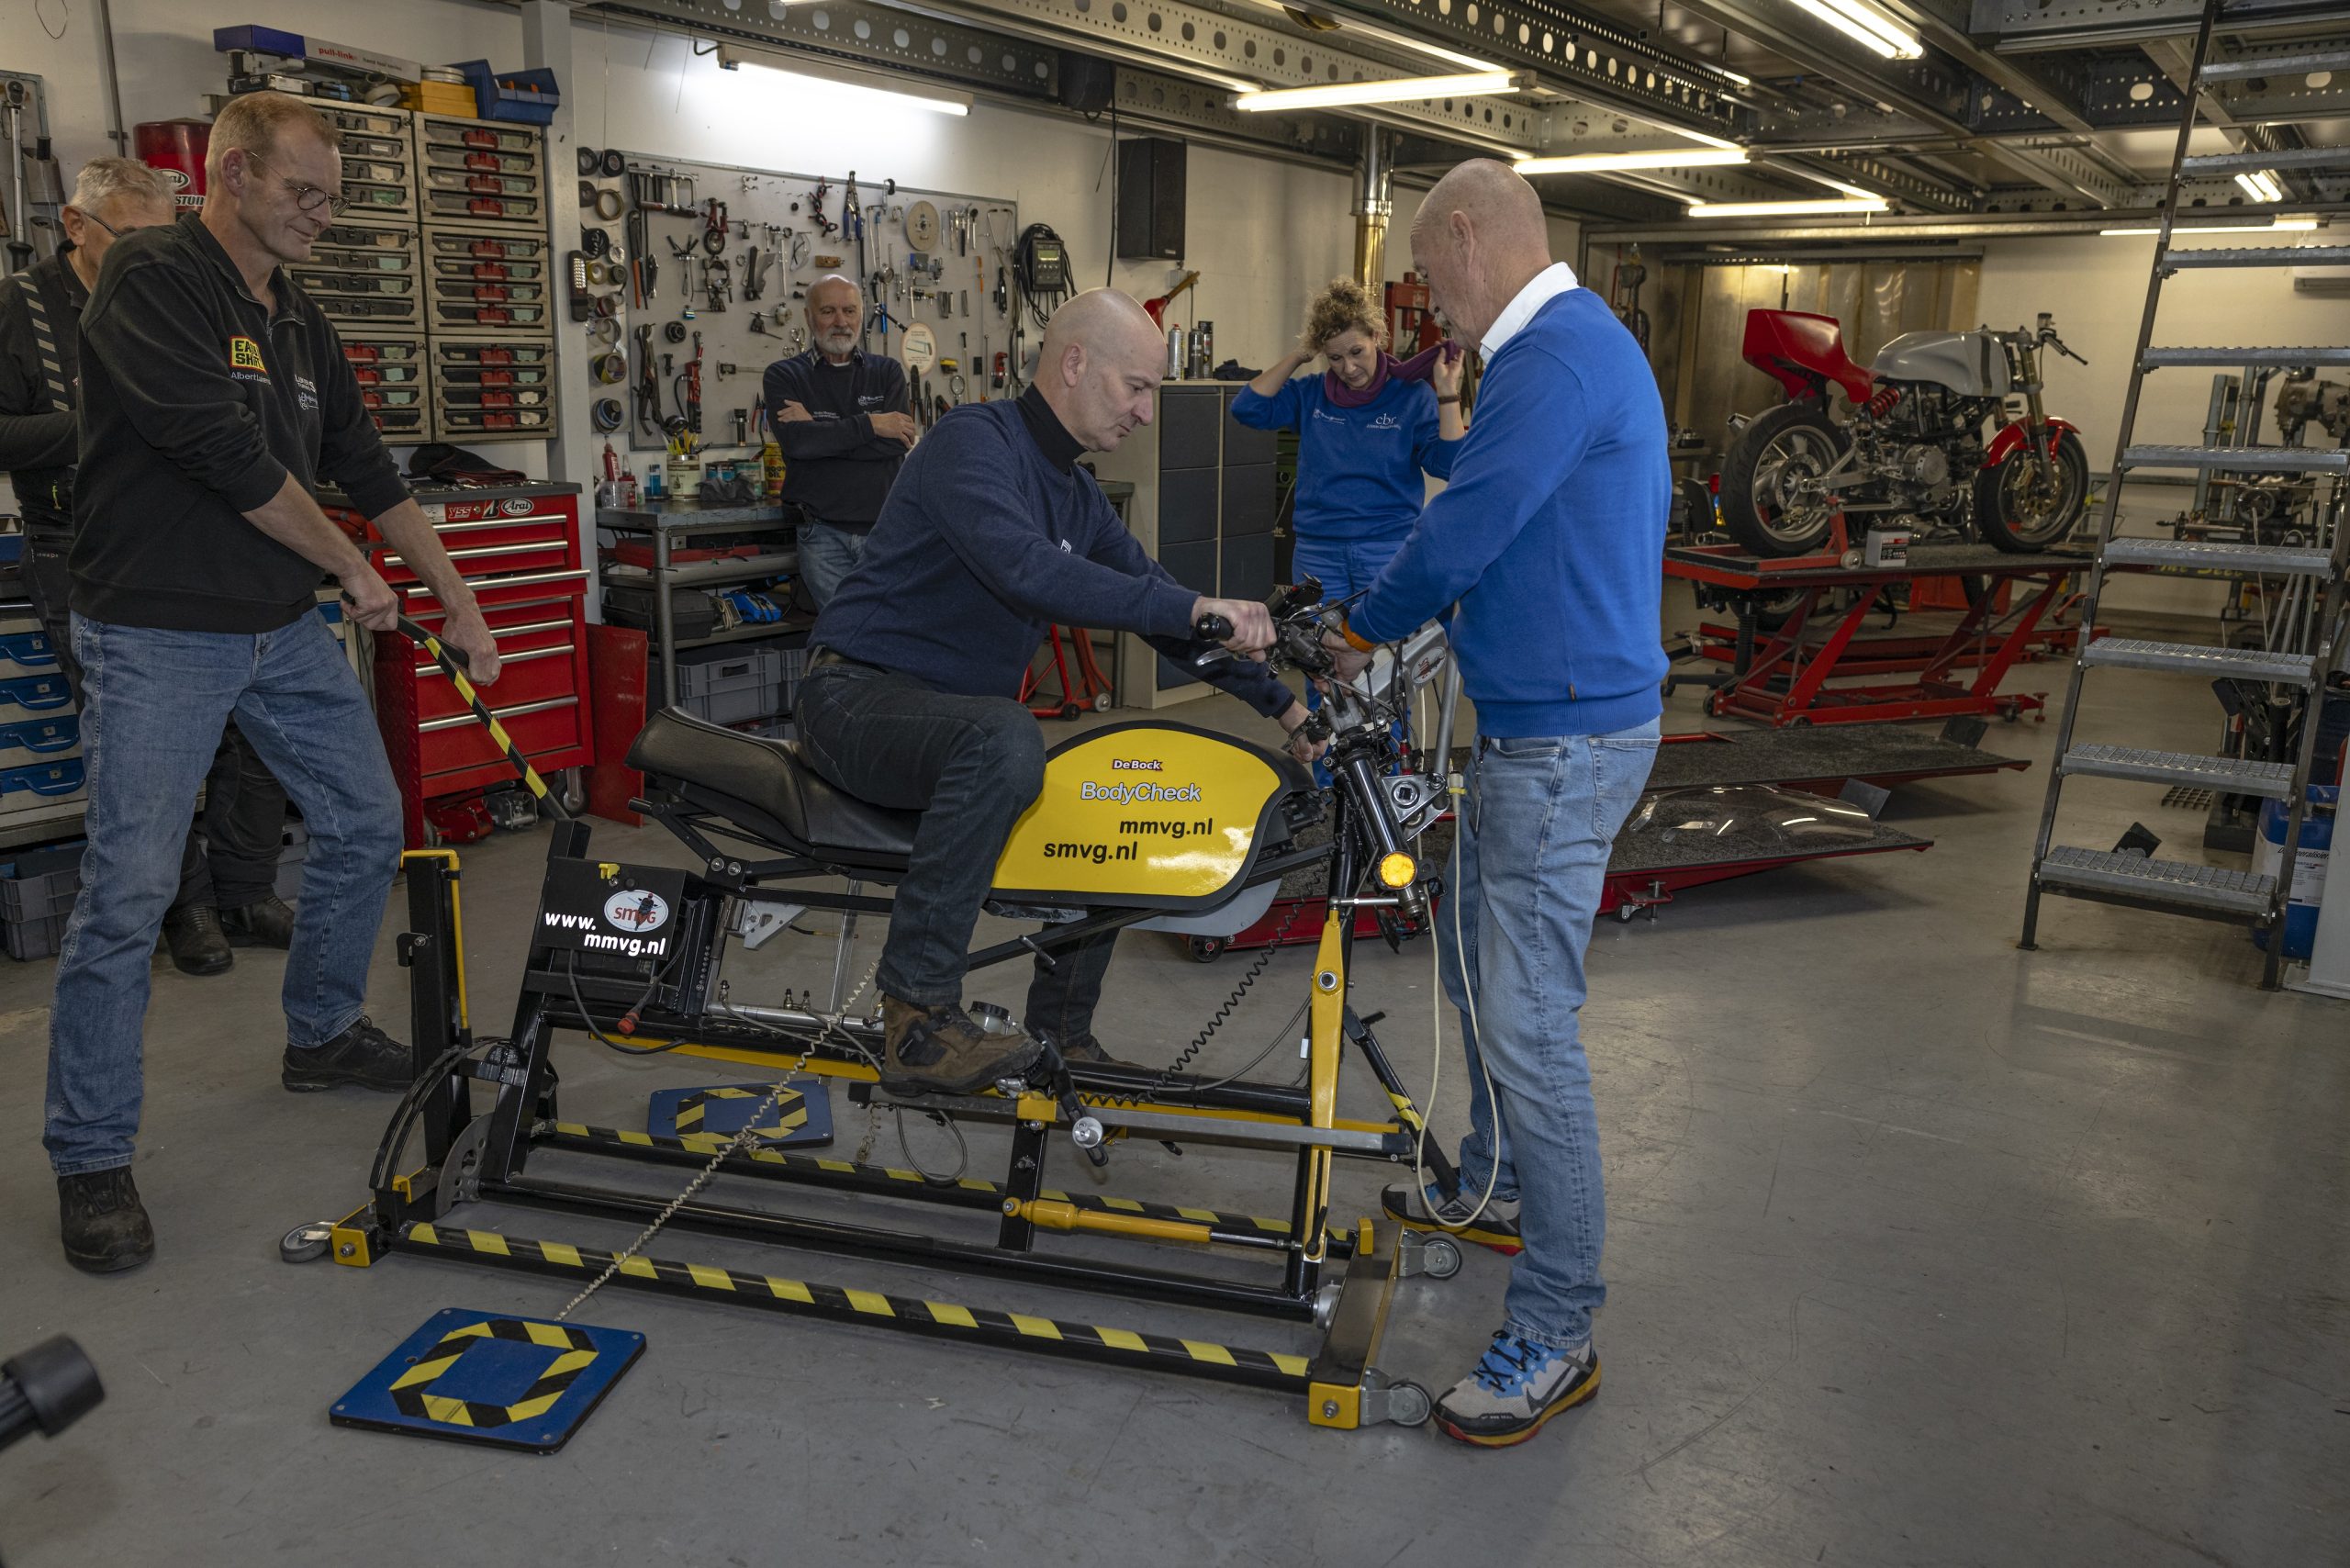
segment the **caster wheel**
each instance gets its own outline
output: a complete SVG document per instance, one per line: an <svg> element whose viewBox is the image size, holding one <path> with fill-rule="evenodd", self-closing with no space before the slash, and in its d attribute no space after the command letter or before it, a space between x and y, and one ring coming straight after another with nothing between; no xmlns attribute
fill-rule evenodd
<svg viewBox="0 0 2350 1568"><path fill-rule="evenodd" d="M1059 716L1064 721L1072 721L1079 717L1082 710L1078 703L1071 701L1062 704Z"/></svg>
<svg viewBox="0 0 2350 1568"><path fill-rule="evenodd" d="M1225 950L1227 944L1225 939L1203 936L1192 936L1188 939L1187 946L1189 954L1193 960L1203 964L1214 961Z"/></svg>
<svg viewBox="0 0 2350 1568"><path fill-rule="evenodd" d="M1416 1428L1426 1424L1432 1415L1433 1398L1426 1388L1413 1381L1393 1384L1388 1391L1389 1424Z"/></svg>
<svg viewBox="0 0 2350 1568"><path fill-rule="evenodd" d="M280 1239L280 1255L283 1262L302 1263L315 1260L325 1256L330 1242L331 1226L325 1222L315 1222L296 1226Z"/></svg>
<svg viewBox="0 0 2350 1568"><path fill-rule="evenodd" d="M1092 706L1095 711L1105 712L1111 711L1113 704L1113 694L1105 691L1096 694L1092 700Z"/></svg>
<svg viewBox="0 0 2350 1568"><path fill-rule="evenodd" d="M1636 905L1628 902L1617 906L1617 914L1619 923L1629 924L1635 917L1638 912Z"/></svg>
<svg viewBox="0 0 2350 1568"><path fill-rule="evenodd" d="M1451 1236L1441 1234L1429 1234L1423 1238L1421 1271L1428 1278L1438 1280L1449 1279L1458 1273L1462 1265L1463 1258L1458 1242Z"/></svg>

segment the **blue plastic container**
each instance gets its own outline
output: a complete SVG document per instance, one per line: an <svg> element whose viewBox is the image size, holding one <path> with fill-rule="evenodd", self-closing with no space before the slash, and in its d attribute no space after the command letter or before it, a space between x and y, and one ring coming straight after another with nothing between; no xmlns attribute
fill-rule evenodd
<svg viewBox="0 0 2350 1568"><path fill-rule="evenodd" d="M460 72L476 93L478 118L537 125L550 124L561 98L554 72L544 68L494 73L486 60L455 62L451 68Z"/></svg>
<svg viewBox="0 0 2350 1568"><path fill-rule="evenodd" d="M2340 785L2310 785L2292 883L2289 890L2282 953L2286 958L2307 959L2311 955L2326 879L2341 790ZM2273 800L2264 802L2260 818L2260 834L2253 857L2253 870L2275 875L2281 865L2287 817L2287 802ZM2263 949L2266 947L2266 932L2255 931L2255 941Z"/></svg>

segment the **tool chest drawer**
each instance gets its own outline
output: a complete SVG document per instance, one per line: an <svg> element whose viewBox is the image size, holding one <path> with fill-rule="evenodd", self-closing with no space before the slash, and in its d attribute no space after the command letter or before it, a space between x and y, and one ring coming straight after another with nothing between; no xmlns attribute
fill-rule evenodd
<svg viewBox="0 0 2350 1568"><path fill-rule="evenodd" d="M546 774L593 762L586 604L588 572L578 554L578 494L567 488L532 486L482 494L420 492L418 501L472 590L501 653L501 678L478 692L535 767ZM426 804L513 781L515 774L502 753L439 666L407 639L378 633L374 640L374 680L378 724L402 795L406 842L412 848L424 845ZM401 595L404 613L434 634L444 631L447 613L429 588L387 543L369 532L367 544L375 566Z"/></svg>
<svg viewBox="0 0 2350 1568"><path fill-rule="evenodd" d="M383 331L376 328L345 324L339 328L346 361L351 364L369 414L387 442L417 442L430 438L429 407L426 401L424 344L420 336Z"/></svg>
<svg viewBox="0 0 2350 1568"><path fill-rule="evenodd" d="M23 676L50 674L60 667L46 632L37 626L12 622L0 629L0 678L13 678Z"/></svg>
<svg viewBox="0 0 2350 1568"><path fill-rule="evenodd" d="M547 195L541 134L536 130L427 116L417 118L417 144L420 166L421 214L427 222L458 221L544 230Z"/></svg>

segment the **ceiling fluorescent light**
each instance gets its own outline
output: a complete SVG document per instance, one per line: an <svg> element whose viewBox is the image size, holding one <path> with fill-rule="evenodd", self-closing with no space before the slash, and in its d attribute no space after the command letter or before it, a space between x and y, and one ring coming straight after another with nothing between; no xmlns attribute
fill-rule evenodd
<svg viewBox="0 0 2350 1568"><path fill-rule="evenodd" d="M1917 38L1861 0L1793 0L1797 6L1887 59L1915 59L1922 57L1922 45Z"/></svg>
<svg viewBox="0 0 2350 1568"><path fill-rule="evenodd" d="M2276 203L2285 199L2285 192L2273 173L2269 171L2251 171L2234 175L2235 182L2255 202Z"/></svg>
<svg viewBox="0 0 2350 1568"><path fill-rule="evenodd" d="M946 115L967 116L973 103L972 95L830 62L722 43L716 51L720 67L732 71L746 64L785 75L891 97L908 106Z"/></svg>
<svg viewBox="0 0 2350 1568"><path fill-rule="evenodd" d="M1530 76L1498 71L1455 74L1359 82L1241 93L1233 100L1234 108L1250 112L1297 110L1441 98L1504 95L1532 85Z"/></svg>
<svg viewBox="0 0 2350 1568"><path fill-rule="evenodd" d="M1514 168L1522 175L1569 174L1592 174L1642 170L1740 164L1750 162L1746 149L1669 149L1654 151L1586 153L1558 156L1539 156L1518 162Z"/></svg>
<svg viewBox="0 0 2350 1568"><path fill-rule="evenodd" d="M1881 213L1889 210L1889 204L1877 197L1841 199L1808 199L1722 203L1700 202L1690 205L1686 215L1691 218L1751 218L1786 216Z"/></svg>
<svg viewBox="0 0 2350 1568"><path fill-rule="evenodd" d="M2218 233L2266 233L2307 231L2315 230L2319 225L2314 218L2278 218L2272 222L2223 225L2174 226L2173 237ZM2104 229L2098 231L2101 236L2121 237L2153 237L2160 232L2156 226Z"/></svg>

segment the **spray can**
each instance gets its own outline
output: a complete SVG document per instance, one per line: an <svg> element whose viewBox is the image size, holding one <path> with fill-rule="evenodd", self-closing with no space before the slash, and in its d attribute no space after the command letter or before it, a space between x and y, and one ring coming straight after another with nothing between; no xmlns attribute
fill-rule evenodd
<svg viewBox="0 0 2350 1568"><path fill-rule="evenodd" d="M1181 326L1168 328L1167 342L1166 378L1171 380L1182 379L1187 367L1185 351L1185 333Z"/></svg>
<svg viewBox="0 0 2350 1568"><path fill-rule="evenodd" d="M1212 375L1214 362L1214 322L1203 319L1197 325L1199 346L1197 354L1198 367L1195 373L1200 379L1206 379Z"/></svg>

